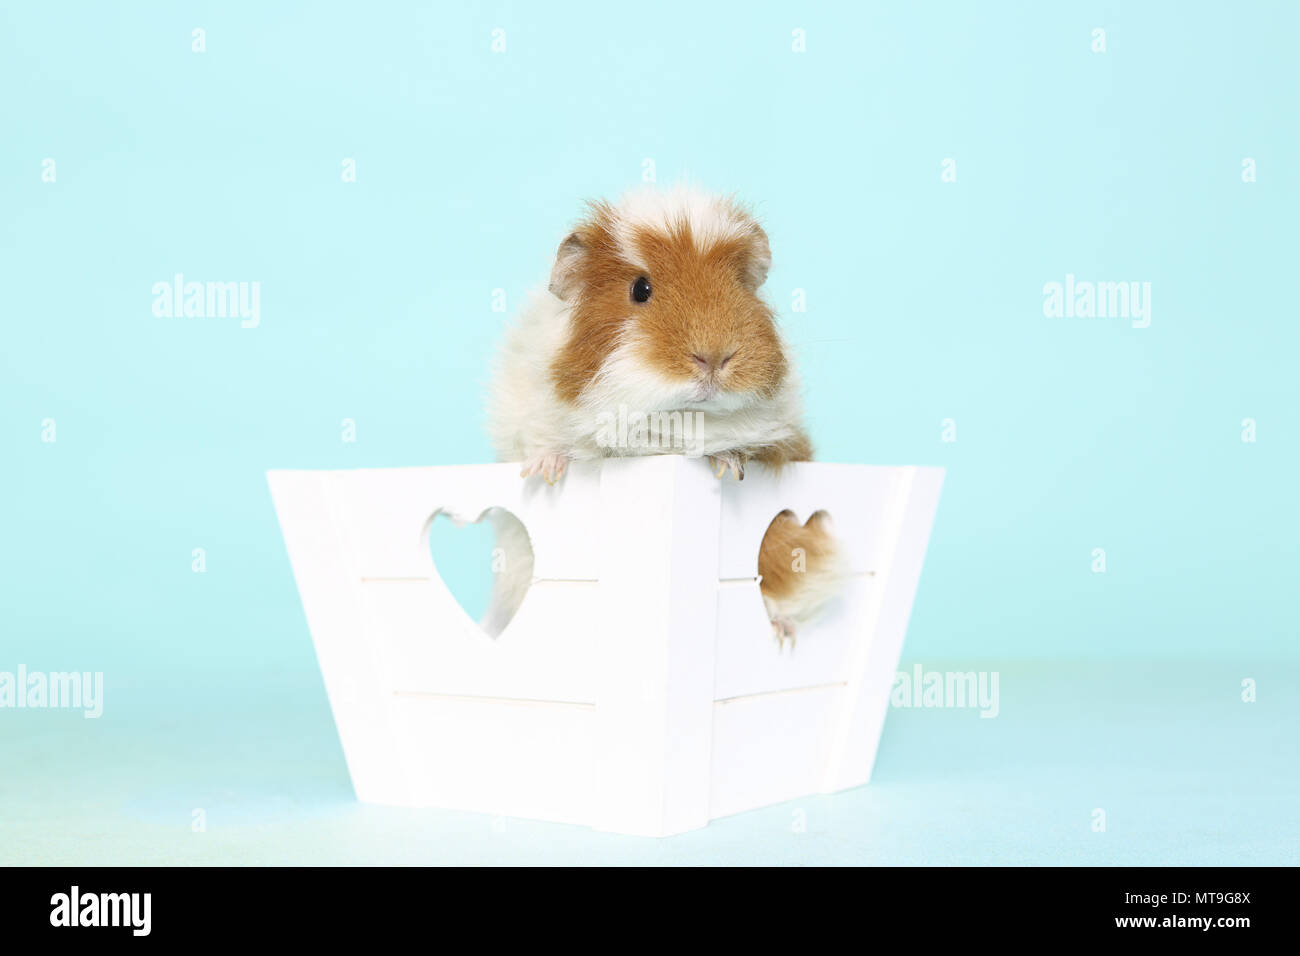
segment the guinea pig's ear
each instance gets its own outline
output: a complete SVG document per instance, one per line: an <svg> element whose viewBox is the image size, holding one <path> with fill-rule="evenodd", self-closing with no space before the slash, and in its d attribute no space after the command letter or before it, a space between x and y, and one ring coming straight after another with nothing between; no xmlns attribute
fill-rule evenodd
<svg viewBox="0 0 1300 956"><path fill-rule="evenodd" d="M766 233L757 223L753 223L748 231L746 251L743 264L745 284L752 290L758 289L766 280L771 262L770 247Z"/></svg>
<svg viewBox="0 0 1300 956"><path fill-rule="evenodd" d="M579 233L575 232L565 238L558 249L549 284L549 291L561 300L569 300L577 291L579 266L586 250L586 245Z"/></svg>

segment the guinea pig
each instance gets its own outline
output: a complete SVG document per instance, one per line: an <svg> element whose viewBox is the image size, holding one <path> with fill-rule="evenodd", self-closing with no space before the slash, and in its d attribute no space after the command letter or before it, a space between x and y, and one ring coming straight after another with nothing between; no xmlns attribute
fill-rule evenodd
<svg viewBox="0 0 1300 956"><path fill-rule="evenodd" d="M798 378L772 309L759 294L771 264L768 237L749 211L732 200L681 185L668 190L642 188L613 203L597 200L559 246L547 288L535 293L506 336L490 386L489 429L499 461L522 461L521 478L558 482L570 461L624 455L679 453L707 456L719 479L742 480L749 464L777 469L790 462L811 460L812 447L804 427ZM825 515L816 515L803 526L786 512L774 520L759 550L762 593L778 639L793 638L797 626L811 619L837 590L841 563ZM493 632L512 616L531 580L531 561L508 560L508 573L498 574L486 628ZM616 439L612 419L632 415L634 440ZM508 552L518 550L520 528L500 528ZM689 436L663 433L684 420L701 423Z"/></svg>

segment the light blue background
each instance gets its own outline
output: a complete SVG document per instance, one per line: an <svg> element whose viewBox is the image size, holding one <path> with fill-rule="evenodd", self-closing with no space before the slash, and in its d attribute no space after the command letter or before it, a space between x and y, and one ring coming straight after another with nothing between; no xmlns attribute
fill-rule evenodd
<svg viewBox="0 0 1300 956"><path fill-rule="evenodd" d="M105 717L0 711L0 857L31 861L531 859L561 847L563 859L942 862L1294 862L1297 857L1297 425L1300 345L1295 288L1300 13L1293 4L697 4L309 4L5 3L0 10L0 492L0 669L104 671ZM1002 670L1003 714L895 712L888 724L874 788L816 801L803 850L791 849L788 807L744 816L679 841L647 845L531 823L498 833L473 816L355 808L264 478L265 470L486 462L481 409L488 359L506 316L491 310L493 289L504 288L511 313L539 281L582 198L614 195L638 182L648 157L665 183L684 175L755 202L772 240L769 294L798 350L820 459L947 466L949 472L904 654L906 663ZM226 319L156 319L150 287L180 272L197 281L260 281L261 327ZM1043 283L1078 278L1152 283L1152 323L1043 317ZM1127 807L1108 834L1088 831L1092 807ZM202 837L189 832L194 806L220 806ZM1259 703L1239 701L1245 677L1259 681ZM191 52L192 28L206 28L207 53ZM206 549L207 573L191 573L191 550ZM1258 182L1242 183L1242 158L1257 161ZM807 53L791 52L793 28L807 30ZM1092 548L1105 548L1107 572L1092 574ZM1107 52L1092 53L1092 28L1106 29ZM807 312L790 313L794 289L807 290ZM340 441L342 419L356 420L357 442ZM42 420L57 421L57 443L41 442ZM343 159L355 158L358 182L341 182ZM957 182L940 182L943 159L956 160ZM1258 441L1241 441L1243 418L1257 421ZM57 182L41 182L43 159L57 161ZM496 27L506 29L506 53L489 49ZM956 421L957 442L940 441L945 418Z"/></svg>

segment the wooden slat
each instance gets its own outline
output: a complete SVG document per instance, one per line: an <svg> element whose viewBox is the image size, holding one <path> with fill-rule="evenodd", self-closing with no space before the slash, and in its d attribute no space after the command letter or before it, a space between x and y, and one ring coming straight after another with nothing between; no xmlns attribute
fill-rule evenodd
<svg viewBox="0 0 1300 956"><path fill-rule="evenodd" d="M534 582L513 620L498 638L489 637L466 615L440 580L368 581L361 586L370 637L381 653L388 686L404 692L595 703L601 622L598 616L597 583Z"/></svg>

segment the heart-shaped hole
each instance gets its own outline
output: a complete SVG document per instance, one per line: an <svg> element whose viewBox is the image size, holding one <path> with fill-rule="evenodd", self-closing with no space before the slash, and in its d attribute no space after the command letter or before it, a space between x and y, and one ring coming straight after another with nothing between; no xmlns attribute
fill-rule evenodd
<svg viewBox="0 0 1300 956"><path fill-rule="evenodd" d="M474 520L442 511L435 513L427 528L428 545L436 573L461 608L490 637L498 637L516 613L532 580L533 552L526 529L516 516L503 508L491 508Z"/></svg>
<svg viewBox="0 0 1300 956"><path fill-rule="evenodd" d="M794 512L784 509L773 518L760 544L758 560L762 596L770 618L782 633L815 620L842 589L845 567L842 551L835 539L829 513L823 510L814 511L802 524Z"/></svg>

